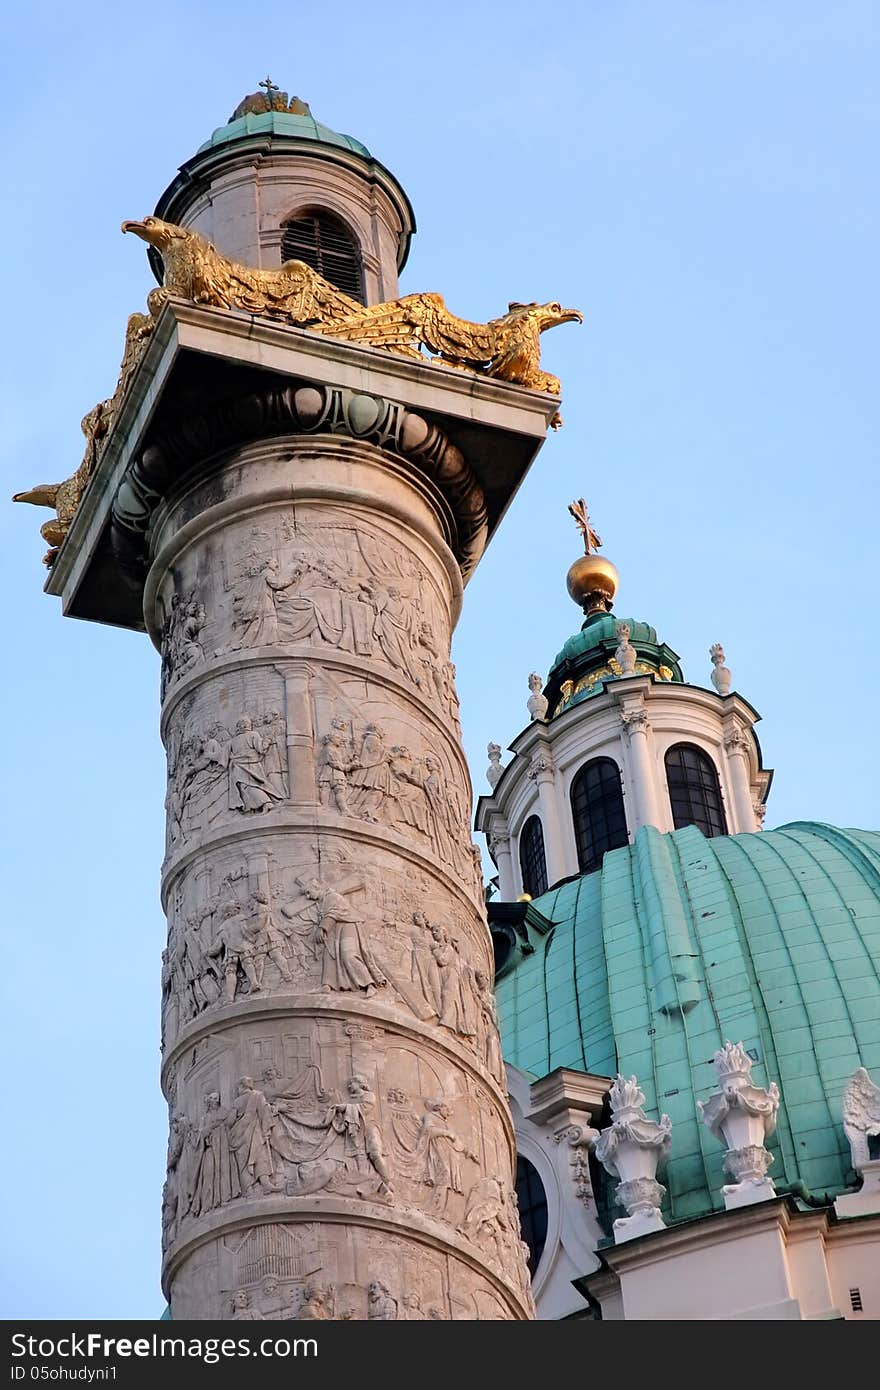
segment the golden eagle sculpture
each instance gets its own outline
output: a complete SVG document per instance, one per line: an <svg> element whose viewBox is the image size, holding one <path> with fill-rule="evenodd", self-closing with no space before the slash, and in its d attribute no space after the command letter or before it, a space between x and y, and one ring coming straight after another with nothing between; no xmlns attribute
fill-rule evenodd
<svg viewBox="0 0 880 1390"><path fill-rule="evenodd" d="M505 315L481 325L454 316L437 293L413 294L368 307L341 292L303 261L291 260L274 270L245 266L222 255L207 239L195 232L149 215L141 221L123 221L122 232L131 232L155 248L163 261L163 285L148 296L149 316L131 315L122 367L114 396L91 411L82 424L87 437L86 456L74 475L61 484L43 486L16 495L14 500L56 506L59 515L40 529L51 547L45 563L52 564L97 461L100 447L165 301L173 296L207 307L244 311L345 340L455 367L553 395L560 395L560 381L540 368L540 334L549 328L571 321L583 322L581 312L554 303L511 303ZM551 422L554 429L562 423L558 412Z"/></svg>

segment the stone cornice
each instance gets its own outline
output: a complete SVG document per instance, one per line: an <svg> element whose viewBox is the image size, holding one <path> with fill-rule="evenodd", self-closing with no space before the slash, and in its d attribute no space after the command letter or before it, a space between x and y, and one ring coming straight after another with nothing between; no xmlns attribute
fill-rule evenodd
<svg viewBox="0 0 880 1390"><path fill-rule="evenodd" d="M602 1249L598 1253L605 1267L620 1276L633 1270L664 1262L672 1256L717 1247L719 1240L745 1238L758 1232L777 1231L785 1240L794 1223L807 1223L813 1230L828 1231L830 1209L800 1211L792 1198L780 1196L773 1199L723 1212L715 1212ZM577 1288L581 1282L588 1286L592 1276L587 1275L582 1281L574 1281Z"/></svg>
<svg viewBox="0 0 880 1390"><path fill-rule="evenodd" d="M439 470L435 486L449 495L454 510L472 514L473 546L465 539L465 570L472 567L541 444L559 399L497 380L294 328L240 312L201 307L173 298L165 304L145 352L132 375L103 450L45 586L48 593L62 597L64 613L142 628L137 595L107 607L106 531L111 505L131 467L147 444L160 407L163 422L185 417L185 397L178 397L180 361L211 363L211 371L245 371L241 387L244 397L259 395L260 374L270 390L290 382L389 402L405 416L417 413L428 422L430 438L410 444L400 435L403 452L419 459L426 449ZM480 523L459 482L460 464L449 474L434 444L443 437L485 495L485 520ZM222 440L210 439L208 450L222 448Z"/></svg>
<svg viewBox="0 0 880 1390"><path fill-rule="evenodd" d="M527 1118L538 1124L550 1126L556 1122L569 1122L571 1112L582 1112L588 1123L598 1123L611 1082L610 1078L560 1067L531 1085L529 1094L530 1108Z"/></svg>

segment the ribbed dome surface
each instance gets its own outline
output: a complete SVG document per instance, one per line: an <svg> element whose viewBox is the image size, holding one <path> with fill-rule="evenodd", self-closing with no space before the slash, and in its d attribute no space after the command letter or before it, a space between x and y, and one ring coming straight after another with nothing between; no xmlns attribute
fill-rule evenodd
<svg viewBox="0 0 880 1390"><path fill-rule="evenodd" d="M604 643L612 642L617 645L617 624L625 621L630 627L630 639L633 645L644 644L657 645L657 632L653 627L646 623L630 618L621 618L613 614L594 615L577 633L570 637L553 661L554 667L564 661L569 661L595 649Z"/></svg>
<svg viewBox="0 0 880 1390"><path fill-rule="evenodd" d="M347 149L368 160L372 157L367 147L352 137L338 133L316 121L311 115L301 115L285 112L272 111L259 114L247 114L216 129L208 140L199 147L198 153L251 136L270 135L305 141L327 144Z"/></svg>
<svg viewBox="0 0 880 1390"><path fill-rule="evenodd" d="M840 1192L853 1178L840 1112L845 1082L859 1064L880 1076L880 835L804 822L762 833L706 838L693 826L665 835L651 828L640 829L634 844L606 855L602 869L538 898L533 906L556 925L498 981L497 992L505 1058L538 1077L562 1065L601 1074L636 1074L646 1094L649 1114L665 1111L673 1120L672 1151L665 1179L671 1219L683 1219L722 1205L722 1147L699 1122L695 1103L717 1088L712 1054L724 1040L740 1041L757 1056L752 1077L759 1086L777 1080L782 1094L777 1133L768 1144L777 1157L770 1171L778 1190L801 1183L814 1195Z"/></svg>

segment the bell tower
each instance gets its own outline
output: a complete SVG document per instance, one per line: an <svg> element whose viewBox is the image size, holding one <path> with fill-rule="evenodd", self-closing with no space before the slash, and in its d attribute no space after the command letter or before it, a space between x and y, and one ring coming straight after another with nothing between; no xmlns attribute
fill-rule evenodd
<svg viewBox="0 0 880 1390"><path fill-rule="evenodd" d="M393 299L414 222L404 190L358 141L332 132L267 80L182 168L151 216L122 226L146 242L162 285L130 320L117 391L85 418L86 457L71 479L22 497L55 504L46 592L60 597L65 615L144 631L160 654L160 731L167 754L166 847L160 886L168 933L162 960L162 1086L169 1106L169 1143L162 1215L163 1285L174 1319L274 1318L529 1319L534 1311L512 1184L515 1150L491 988L492 956L479 854L468 833L471 789L462 746L450 642L467 581L559 410L559 382L539 369L540 332L580 315L559 305L516 304L486 325L454 317L436 293Z"/></svg>
<svg viewBox="0 0 880 1390"><path fill-rule="evenodd" d="M279 90L267 77L260 90L241 100L226 125L220 126L182 166L154 209L158 217L201 233L231 260L266 269L278 268L287 259L304 259L335 285L334 271L345 274L339 287L368 305L396 298L399 272L406 262L416 221L407 195L392 174L356 139L336 132L312 118L308 104ZM151 251L152 268L161 282L161 260Z"/></svg>

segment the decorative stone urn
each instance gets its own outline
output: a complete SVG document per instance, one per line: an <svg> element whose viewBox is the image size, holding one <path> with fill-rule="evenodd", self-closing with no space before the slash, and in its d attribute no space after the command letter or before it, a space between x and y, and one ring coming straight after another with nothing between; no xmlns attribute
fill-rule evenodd
<svg viewBox="0 0 880 1390"><path fill-rule="evenodd" d="M715 643L710 647L709 652L713 667L710 677L712 683L719 695L726 697L730 692L732 677L730 670L724 664L726 658L721 643Z"/></svg>
<svg viewBox="0 0 880 1390"><path fill-rule="evenodd" d="M536 671L529 674L528 683L531 692L527 703L527 708L532 721L545 719L547 714L548 702L542 691L543 679Z"/></svg>
<svg viewBox="0 0 880 1390"><path fill-rule="evenodd" d="M765 1140L775 1132L780 1090L774 1081L767 1089L751 1084L752 1060L745 1051L742 1042L734 1044L728 1042L715 1054L714 1061L721 1088L705 1102L697 1102L702 1121L726 1147L723 1167L735 1180L722 1188L726 1209L730 1209L769 1199L776 1195L772 1180L766 1176L774 1156L765 1148Z"/></svg>
<svg viewBox="0 0 880 1390"><path fill-rule="evenodd" d="M504 770L501 764L501 746L491 741L487 748L489 763L486 773L486 778L493 790L500 780Z"/></svg>
<svg viewBox="0 0 880 1390"><path fill-rule="evenodd" d="M619 1180L616 1196L616 1203L625 1208L629 1215L614 1221L614 1241L618 1243L665 1228L660 1208L666 1190L656 1179L657 1170L663 1167L668 1157L671 1140L671 1121L666 1114L661 1115L659 1124L649 1119L644 1112L645 1096L634 1076L627 1079L618 1074L610 1089L612 1124L601 1132L595 1144L595 1154L608 1172Z"/></svg>

